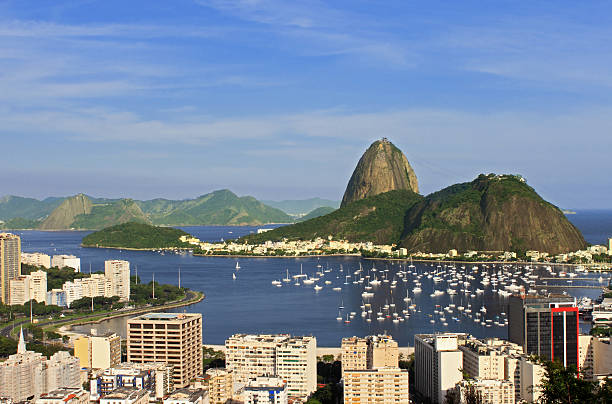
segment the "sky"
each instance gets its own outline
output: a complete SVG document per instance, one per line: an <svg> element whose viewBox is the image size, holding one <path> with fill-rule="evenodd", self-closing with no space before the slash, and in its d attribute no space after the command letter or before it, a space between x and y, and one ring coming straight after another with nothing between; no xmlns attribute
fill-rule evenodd
<svg viewBox="0 0 612 404"><path fill-rule="evenodd" d="M34 0L0 1L0 194L38 197L71 195L81 192L100 197L164 198L191 198L222 188L263 199L341 198L357 160L373 141L386 136L403 151L415 170L423 195L489 172L521 174L544 198L563 208L611 208L612 90L612 5L608 2L540 1L453 2L390 0L285 1L271 0Z"/></svg>

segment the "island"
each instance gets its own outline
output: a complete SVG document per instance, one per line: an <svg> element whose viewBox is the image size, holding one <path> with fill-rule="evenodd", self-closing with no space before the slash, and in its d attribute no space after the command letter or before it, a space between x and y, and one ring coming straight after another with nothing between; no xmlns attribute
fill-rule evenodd
<svg viewBox="0 0 612 404"><path fill-rule="evenodd" d="M190 234L182 230L170 227L155 226L143 223L135 222L130 222L108 227L90 234L84 237L81 245L84 247L115 248L141 250L168 249L188 249L192 247L189 244L181 240L191 237Z"/></svg>

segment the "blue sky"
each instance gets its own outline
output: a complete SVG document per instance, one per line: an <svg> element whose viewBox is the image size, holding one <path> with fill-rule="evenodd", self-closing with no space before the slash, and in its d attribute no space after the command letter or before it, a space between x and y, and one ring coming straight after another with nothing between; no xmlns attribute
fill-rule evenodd
<svg viewBox="0 0 612 404"><path fill-rule="evenodd" d="M385 135L402 149L415 169L423 194L472 178L482 172L519 173L546 199L566 208L609 208L612 192L609 158L612 142L612 6L605 2L463 2L350 0L346 1L209 0L135 1L0 0L0 130L3 168L0 172L1 193L40 197L85 192L96 196L146 198L188 198L222 188L264 199L297 199L315 196L340 199L357 160L371 142Z"/></svg>

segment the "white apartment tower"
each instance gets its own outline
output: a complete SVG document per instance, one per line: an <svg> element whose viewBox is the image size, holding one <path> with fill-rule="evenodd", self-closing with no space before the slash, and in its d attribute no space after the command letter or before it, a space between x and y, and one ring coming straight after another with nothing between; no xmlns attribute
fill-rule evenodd
<svg viewBox="0 0 612 404"><path fill-rule="evenodd" d="M39 303L43 303L46 302L47 292L47 272L41 270L30 272L30 298L34 300Z"/></svg>
<svg viewBox="0 0 612 404"><path fill-rule="evenodd" d="M80 258L73 255L53 255L51 262L51 266L59 268L72 268L76 272L81 272Z"/></svg>
<svg viewBox="0 0 612 404"><path fill-rule="evenodd" d="M30 292L30 276L20 276L9 280L10 293L9 300L9 305L22 305L27 302L31 301Z"/></svg>
<svg viewBox="0 0 612 404"><path fill-rule="evenodd" d="M458 341L459 337L465 338L465 334L419 334L414 336L415 352L415 386L418 392L435 403L443 403L448 390L454 388L457 383L463 380L462 368L463 366L463 358L462 351L458 349Z"/></svg>
<svg viewBox="0 0 612 404"><path fill-rule="evenodd" d="M111 281L111 292L113 296L119 296L121 301L128 301L130 296L130 265L128 261L122 260L107 260L105 263L105 277Z"/></svg>

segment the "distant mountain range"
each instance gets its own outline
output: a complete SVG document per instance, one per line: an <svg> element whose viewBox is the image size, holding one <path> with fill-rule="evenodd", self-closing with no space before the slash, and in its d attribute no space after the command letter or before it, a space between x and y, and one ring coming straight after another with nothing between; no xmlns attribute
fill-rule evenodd
<svg viewBox="0 0 612 404"><path fill-rule="evenodd" d="M290 215L302 216L310 213L317 208L326 207L337 209L340 205L340 201L317 198L309 198L311 199L297 200L286 200L280 201L262 200L262 203L281 210Z"/></svg>
<svg viewBox="0 0 612 404"><path fill-rule="evenodd" d="M272 223L293 223L297 217L303 216L291 212L312 208L305 211L309 218L328 213L335 208L318 209L327 204L338 206L338 202L314 198L306 200L283 201L278 203L285 207L289 212L261 202L250 196L239 197L229 190L218 190L193 199L178 200L158 199L142 201L127 199L119 199L97 198L81 194L70 197L56 197L40 200L15 196L0 197L0 221L4 222L0 226L7 229L32 229L51 230L74 229L98 229L123 223L132 222L170 226L189 225L260 225Z"/></svg>

